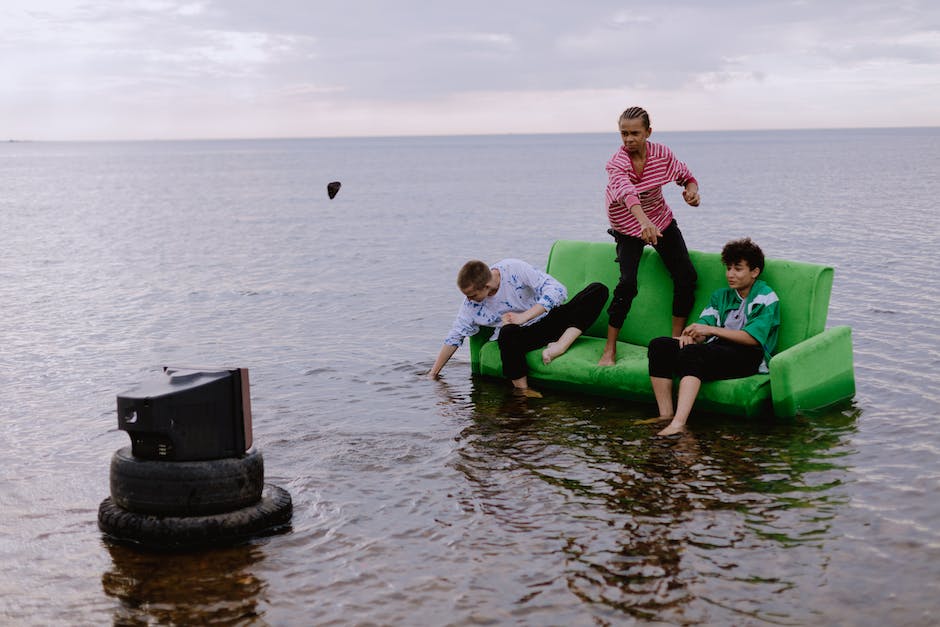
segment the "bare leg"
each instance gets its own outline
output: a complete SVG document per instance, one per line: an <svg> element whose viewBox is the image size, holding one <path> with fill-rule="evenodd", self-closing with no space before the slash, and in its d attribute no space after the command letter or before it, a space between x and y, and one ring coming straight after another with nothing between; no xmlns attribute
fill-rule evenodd
<svg viewBox="0 0 940 627"><path fill-rule="evenodd" d="M557 341L549 343L542 353L542 361L546 366L555 358L565 353L571 345L583 332L576 327L568 327Z"/></svg>
<svg viewBox="0 0 940 627"><path fill-rule="evenodd" d="M616 344L620 329L608 325L607 340L602 355L598 364L600 366L607 366L614 365L616 361Z"/></svg>
<svg viewBox="0 0 940 627"><path fill-rule="evenodd" d="M650 377L651 382L656 399L659 411L659 415L655 418L640 420L635 424L650 424L665 421L670 421L674 418L673 402L672 398L673 384L672 379L659 377Z"/></svg>
<svg viewBox="0 0 940 627"><path fill-rule="evenodd" d="M696 377L686 375L680 381L676 407L676 412L674 417L668 426L658 433L658 435L670 435L681 432L685 427L686 422L691 412L693 405L701 386L701 380Z"/></svg>
<svg viewBox="0 0 940 627"><path fill-rule="evenodd" d="M673 382L671 378L655 377L650 377L659 412L659 419L672 419L674 416L674 408L672 396L673 388Z"/></svg>

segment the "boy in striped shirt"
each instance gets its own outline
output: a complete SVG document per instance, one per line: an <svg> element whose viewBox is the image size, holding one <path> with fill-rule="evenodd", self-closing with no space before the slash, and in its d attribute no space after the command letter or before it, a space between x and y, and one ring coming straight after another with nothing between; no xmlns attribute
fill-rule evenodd
<svg viewBox="0 0 940 627"><path fill-rule="evenodd" d="M767 371L767 364L776 345L780 318L778 297L766 283L758 278L764 266L764 255L760 248L748 238L727 242L721 254L729 287L716 290L697 321L686 327L678 337L662 337L653 339L648 346L649 372L660 416L647 422L670 420L670 424L657 435L672 435L683 430L703 381L739 378ZM672 397L674 376L680 378L675 412Z"/></svg>
<svg viewBox="0 0 940 627"><path fill-rule="evenodd" d="M672 181L684 187L683 198L690 206L698 206L700 202L698 183L686 165L675 157L667 146L647 141L652 132L648 113L640 107L632 107L620 114L619 125L623 144L606 164L609 180L606 190L607 213L611 227L608 231L616 241L617 260L620 266L620 278L608 310L609 323L606 343L599 363L602 367L616 363L616 341L637 292L637 273L641 255L646 244L652 245L660 255L672 277L674 285L672 335L679 335L685 324L693 303L697 275L691 262L683 236L663 196L662 187Z"/></svg>

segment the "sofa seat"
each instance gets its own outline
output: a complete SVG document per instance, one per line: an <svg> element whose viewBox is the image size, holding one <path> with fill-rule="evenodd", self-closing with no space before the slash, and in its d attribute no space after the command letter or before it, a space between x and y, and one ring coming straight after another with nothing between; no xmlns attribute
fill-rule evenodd
<svg viewBox="0 0 940 627"><path fill-rule="evenodd" d="M545 366L541 359L541 350L531 351L527 356L531 380L530 385L547 387L600 396L655 403L648 373L647 348L619 341L616 365L602 367L597 365L605 343L601 338L581 336L566 353ZM755 416L768 412L771 404L770 375L758 374L749 377L704 383L696 401L696 410L734 415ZM501 361L497 342L487 342L480 349L480 374L502 377ZM655 407L650 414L655 415Z"/></svg>

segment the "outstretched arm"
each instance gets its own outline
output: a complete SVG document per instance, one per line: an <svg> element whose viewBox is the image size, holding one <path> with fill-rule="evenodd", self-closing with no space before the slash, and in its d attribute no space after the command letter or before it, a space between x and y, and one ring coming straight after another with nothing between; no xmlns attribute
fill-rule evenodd
<svg viewBox="0 0 940 627"><path fill-rule="evenodd" d="M658 238L662 236L662 232L655 226L645 213L639 203L629 207L629 210L641 225L642 229L640 236L642 240L652 245L657 245Z"/></svg>
<svg viewBox="0 0 940 627"><path fill-rule="evenodd" d="M438 377L440 372L444 366L457 350L460 347L447 344L444 344L441 349L431 369L427 374L427 378L435 381Z"/></svg>

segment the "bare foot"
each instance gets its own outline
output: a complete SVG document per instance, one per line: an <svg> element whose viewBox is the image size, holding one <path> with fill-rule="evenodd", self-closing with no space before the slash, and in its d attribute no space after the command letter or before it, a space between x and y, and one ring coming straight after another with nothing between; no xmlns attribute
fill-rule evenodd
<svg viewBox="0 0 940 627"><path fill-rule="evenodd" d="M537 391L531 388L527 387L514 387L513 390L514 394L528 398L542 398L543 395Z"/></svg>
<svg viewBox="0 0 940 627"><path fill-rule="evenodd" d="M673 420L667 427L660 431L657 435L662 436L667 436L676 434L680 433L686 429L684 423L677 423Z"/></svg>
<svg viewBox="0 0 940 627"><path fill-rule="evenodd" d="M599 366L613 366L616 362L616 352L609 352L605 351L600 359L598 363Z"/></svg>
<svg viewBox="0 0 940 627"><path fill-rule="evenodd" d="M543 364L547 365L550 364L553 359L561 355L564 351L558 349L557 343L551 341L542 352L542 358Z"/></svg>
<svg viewBox="0 0 940 627"><path fill-rule="evenodd" d="M644 419L635 421L634 424L651 424L659 422L667 421L671 421L673 418L673 416L666 416L662 415L654 418Z"/></svg>

